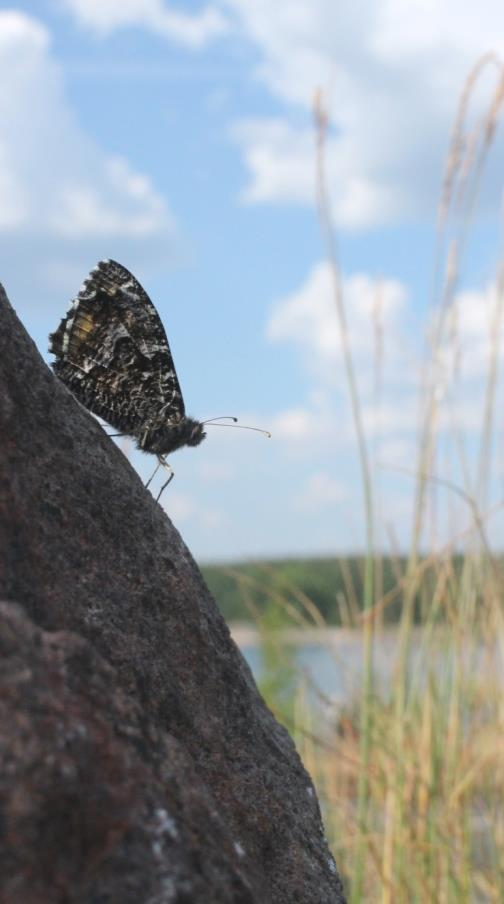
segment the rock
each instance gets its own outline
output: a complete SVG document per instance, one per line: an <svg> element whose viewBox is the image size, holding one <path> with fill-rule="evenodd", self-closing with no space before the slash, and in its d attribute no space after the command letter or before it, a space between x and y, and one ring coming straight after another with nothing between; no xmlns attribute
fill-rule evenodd
<svg viewBox="0 0 504 904"><path fill-rule="evenodd" d="M45 632L33 625L19 607L0 602L0 674L2 691L0 699L0 797L2 817L1 902L32 904L74 901L132 904L139 902L204 901L253 903L256 899L241 865L241 858L216 810L215 803L192 766L190 758L175 738L146 721L140 703L118 687L118 675L86 640L70 632Z"/></svg>
<svg viewBox="0 0 504 904"><path fill-rule="evenodd" d="M0 297L0 596L5 602L0 609L1 684L0 751L0 904L99 904L164 904L170 902L200 904L337 904L344 901L341 883L324 838L317 799L287 731L278 725L257 692L252 676L178 532L105 432L54 377L18 321L2 290Z"/></svg>

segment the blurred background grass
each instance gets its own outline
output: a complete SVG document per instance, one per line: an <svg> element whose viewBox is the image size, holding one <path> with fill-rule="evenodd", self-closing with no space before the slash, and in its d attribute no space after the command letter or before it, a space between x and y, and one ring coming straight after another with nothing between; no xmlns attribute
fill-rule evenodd
<svg viewBox="0 0 504 904"><path fill-rule="evenodd" d="M317 102L319 208L324 244L333 272L335 311L340 327L360 459L368 530L366 555L204 567L204 574L227 619L254 622L253 642L261 647L260 687L269 705L291 733L319 792L327 833L352 902L504 902L504 679L503 558L491 550L487 536L487 520L502 507L503 499L489 497L491 457L502 413L496 409L496 391L499 381L499 346L503 313L503 259L498 264L487 368L480 387L482 423L476 454L463 464L464 484L453 484L439 466L439 405L447 389L439 365L448 343L457 360L457 334L451 321L460 264L466 250L485 161L495 133L504 98L504 71L494 56L486 54L469 74L455 119L440 201L433 295L434 323L426 349L418 424L417 458L412 464L412 490L415 500L411 546L407 555L376 553L373 528L385 517L387 501L375 492L346 327L346 316L324 170L324 145L327 122L320 97ZM338 658L338 637L329 626L353 630L361 660L360 686L339 700L317 682L317 668L305 669L299 653L315 636L331 657ZM434 490L440 483L465 502L467 520L445 544L427 543L438 508ZM497 66L496 92L489 96L486 116L468 133L465 120L471 95L484 69ZM393 625L393 642L387 646L389 679L384 688L377 662Z"/></svg>

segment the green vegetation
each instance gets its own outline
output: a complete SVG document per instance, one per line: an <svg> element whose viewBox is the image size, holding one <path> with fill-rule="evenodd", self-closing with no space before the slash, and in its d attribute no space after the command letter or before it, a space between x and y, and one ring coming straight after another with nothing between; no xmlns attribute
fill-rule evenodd
<svg viewBox="0 0 504 904"><path fill-rule="evenodd" d="M292 726L295 721L295 707L299 677L296 668L295 652L292 644L285 635L285 628L289 627L290 621L284 609L274 603L264 610L256 621L260 636L263 673L258 685L261 694L275 712L279 721L286 726Z"/></svg>
<svg viewBox="0 0 504 904"><path fill-rule="evenodd" d="M253 562L234 565L204 565L202 571L205 579L227 621L254 621L257 616L267 611L272 599L289 600L292 607L302 616L308 605L312 607L312 621L314 625L321 624L356 627L360 624L363 597L365 558L361 556L347 556L340 558L289 559L267 562ZM380 618L386 624L398 624L407 594L406 581L407 558L381 557L375 561L375 573L379 593L383 601ZM435 586L435 578L428 567L428 561L424 559L425 575L413 595L413 617L416 624L422 621L422 613L428 610ZM451 565L454 581L458 580L463 568L463 556L452 556ZM457 585L451 585L454 593Z"/></svg>
<svg viewBox="0 0 504 904"><path fill-rule="evenodd" d="M328 706L324 687L317 688L296 665L287 627L313 627L313 614L292 607L275 595L258 619L265 671L260 687L270 708L290 731L301 756L316 784L328 838L350 895L358 873L360 902L408 902L462 904L504 901L504 729L503 680L504 622L502 607L504 576L481 557L465 560L455 573L449 556L432 559L428 586L431 597L430 611L411 635L407 655L403 656L399 637L411 628L409 608L404 607L397 633L393 681L384 698L373 692L368 703L369 761L365 765L362 756L362 697L358 695L340 707ZM364 831L356 802L363 769L366 773L366 820ZM379 648L381 629L374 625L373 652ZM422 593L422 572L413 576ZM437 624L442 611L444 625Z"/></svg>

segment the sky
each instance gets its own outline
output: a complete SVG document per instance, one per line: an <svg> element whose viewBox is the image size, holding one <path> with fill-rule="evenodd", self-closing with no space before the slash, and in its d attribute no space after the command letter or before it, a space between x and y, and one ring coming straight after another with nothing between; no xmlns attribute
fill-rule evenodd
<svg viewBox="0 0 504 904"><path fill-rule="evenodd" d="M13 305L48 362L47 341L91 267L100 259L115 258L134 273L155 303L166 329L189 415L201 419L225 414L271 431L271 440L252 432L210 427L204 445L176 452L170 460L176 475L161 501L198 561L231 561L245 558L331 554L363 549L365 530L361 474L333 289L316 203L316 137L313 112L314 97L321 94L330 121L323 153L350 341L375 492L377 545L407 548L411 527L422 376L428 340L436 326L436 220L454 116L469 73L483 53L496 55L482 70L470 98L463 152L470 154L493 99L500 72L494 59L504 57L504 13L500 0L460 3L449 0L283 0L211 0L207 3L152 0L21 0L0 5L0 277ZM497 280L501 250L503 138L497 127L475 199L458 221L453 210L447 236L463 236L453 303L435 363L440 422L431 541L444 542L471 523L466 500L443 481L476 494L489 359L501 366L504 357ZM494 434L487 489L479 495L488 509L504 496L502 394L497 365ZM145 480L156 462L122 439L120 446ZM488 529L495 543L503 526L495 517ZM458 222L468 223L467 235L457 233Z"/></svg>

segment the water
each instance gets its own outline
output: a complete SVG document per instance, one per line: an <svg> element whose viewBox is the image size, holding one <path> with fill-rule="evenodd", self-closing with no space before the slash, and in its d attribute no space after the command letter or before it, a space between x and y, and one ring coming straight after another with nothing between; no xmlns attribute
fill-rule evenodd
<svg viewBox="0 0 504 904"><path fill-rule="evenodd" d="M309 643L296 646L290 654L301 679L306 678L308 688L317 688L334 703L341 703L355 698L359 693L362 681L363 644L361 635L356 635L338 643L337 648L328 643ZM392 679L394 638L386 641L378 650L378 655L375 659L375 667L380 679L380 684L386 686ZM260 645L250 644L242 647L242 652L258 682L266 675L262 651Z"/></svg>
<svg viewBox="0 0 504 904"><path fill-rule="evenodd" d="M359 696L362 684L364 651L362 633L335 629L329 629L319 634L316 640L303 643L299 634L289 650L289 664L294 664L300 676L300 680L305 679L310 693L317 696L317 689L334 704L347 704ZM434 674L437 680L443 683L450 681L454 662L454 648L449 638L442 631L434 644L431 638L428 648L423 649L422 640L424 632L414 628L408 670L410 681L424 687L427 675ZM398 658L398 631L391 629L374 638L374 690L387 697L393 680ZM465 667L477 678L485 671L498 672L500 679L504 681L504 664L496 649L492 655L489 650L481 646L469 648L464 653ZM257 637L241 636L238 630L234 635L257 681L264 677L265 669L261 647ZM281 652L278 653L279 668L282 663Z"/></svg>

